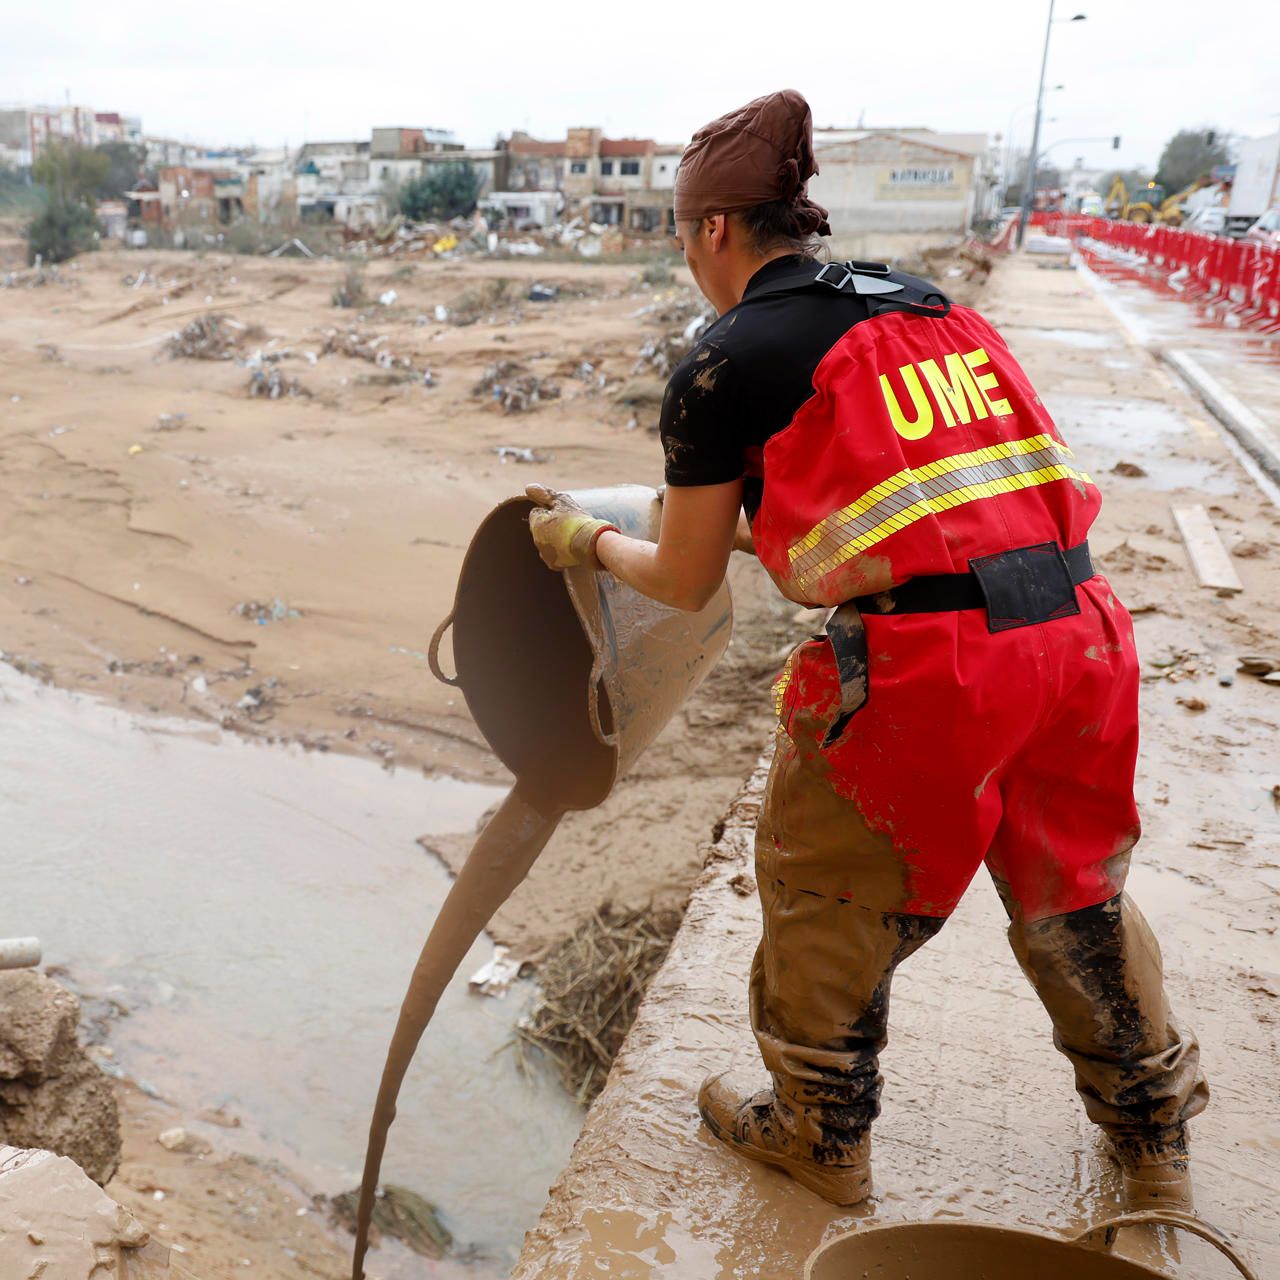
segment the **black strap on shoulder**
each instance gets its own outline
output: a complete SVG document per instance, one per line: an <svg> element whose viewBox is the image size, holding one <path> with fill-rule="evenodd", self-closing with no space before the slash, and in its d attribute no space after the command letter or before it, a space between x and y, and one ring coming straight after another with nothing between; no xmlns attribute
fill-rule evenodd
<svg viewBox="0 0 1280 1280"><path fill-rule="evenodd" d="M865 299L872 315L900 311L932 318L944 318L951 310L951 302L935 287L915 277L894 270L886 263L851 261L826 263L815 270L814 264L806 264L804 268L767 282L751 290L745 301L768 295L800 291L811 288L829 288L851 297L859 297Z"/></svg>

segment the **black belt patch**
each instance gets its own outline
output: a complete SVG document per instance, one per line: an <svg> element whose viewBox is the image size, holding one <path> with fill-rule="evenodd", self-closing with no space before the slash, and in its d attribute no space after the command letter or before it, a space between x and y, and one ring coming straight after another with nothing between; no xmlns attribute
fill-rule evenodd
<svg viewBox="0 0 1280 1280"><path fill-rule="evenodd" d="M989 632L993 633L1080 614L1080 609L1072 576L1060 546L1055 542L1045 542L969 560L970 568L977 579L987 607Z"/></svg>

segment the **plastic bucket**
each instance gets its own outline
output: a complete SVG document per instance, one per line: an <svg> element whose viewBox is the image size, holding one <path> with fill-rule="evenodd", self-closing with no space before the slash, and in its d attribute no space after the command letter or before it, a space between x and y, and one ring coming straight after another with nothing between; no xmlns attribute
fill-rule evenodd
<svg viewBox="0 0 1280 1280"><path fill-rule="evenodd" d="M431 641L431 668L439 678L460 687L481 733L528 794L547 798L559 809L585 809L597 806L720 658L732 634L732 607L726 585L700 613L685 613L651 601L610 575L580 568L554 574L541 563L527 526L533 502L521 496L500 504L477 529L463 562L453 610ZM570 496L586 510L634 537L655 541L662 511L654 489L630 485L573 492ZM439 667L440 638L451 624L457 675L449 678Z"/></svg>
<svg viewBox="0 0 1280 1280"><path fill-rule="evenodd" d="M1229 1258L1247 1280L1257 1280L1225 1234L1194 1216L1164 1209L1133 1213L1098 1223L1073 1237L1052 1237L1017 1228L950 1222L925 1222L865 1228L834 1238L809 1257L804 1274L805 1280L1020 1280L1034 1275L1035 1280L1149 1280L1163 1273L1109 1251L1120 1227L1148 1224L1176 1227L1197 1234Z"/></svg>

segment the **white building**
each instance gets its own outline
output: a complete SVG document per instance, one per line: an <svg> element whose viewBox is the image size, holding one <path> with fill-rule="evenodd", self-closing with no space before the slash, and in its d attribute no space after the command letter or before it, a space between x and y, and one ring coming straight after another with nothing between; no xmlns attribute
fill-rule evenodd
<svg viewBox="0 0 1280 1280"><path fill-rule="evenodd" d="M975 218L990 214L996 175L985 134L945 134L914 130L815 130L815 155L820 172L808 182L811 198L828 209L837 251L842 242L854 242L861 253L871 241L899 249L966 234Z"/></svg>

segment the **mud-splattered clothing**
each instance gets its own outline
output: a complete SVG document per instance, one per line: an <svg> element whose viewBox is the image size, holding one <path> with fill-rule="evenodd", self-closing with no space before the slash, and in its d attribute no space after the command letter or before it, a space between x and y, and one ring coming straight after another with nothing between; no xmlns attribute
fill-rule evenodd
<svg viewBox="0 0 1280 1280"><path fill-rule="evenodd" d="M807 604L840 607L824 635L795 649L773 689L781 730L757 835L757 872L765 929L752 978L752 1021L780 1109L814 1109L818 1134L808 1159L837 1163L875 1116L892 970L939 930L984 862L1011 913L1010 941L1051 1016L1091 1118L1122 1138L1171 1143L1207 1100L1195 1039L1168 1016L1156 941L1122 891L1139 823L1132 789L1138 744L1138 664L1130 616L1089 561L1085 541L1101 500L1003 340L977 313L941 302L938 317L831 290L775 291L804 264L781 258L753 276L743 302L719 320L671 379L661 422L669 485L719 484L745 477L744 500L761 560L785 596ZM949 577L960 596L975 576L982 588L973 601L909 610L903 590ZM1018 607L1041 596L1040 565L1058 574L1043 612ZM1014 569L1013 580L982 576L991 560ZM1016 578L1012 605L998 596Z"/></svg>
<svg viewBox="0 0 1280 1280"><path fill-rule="evenodd" d="M807 260L789 255L766 263L749 282L741 304L712 324L688 356L675 369L666 388L660 422L667 484L678 487L727 483L747 475L749 455L789 425L798 410L813 394L812 376L820 361L850 327L870 314L865 304L855 299L810 293L759 295L761 287L794 271ZM747 476L743 502L749 516L759 504L760 478Z"/></svg>

